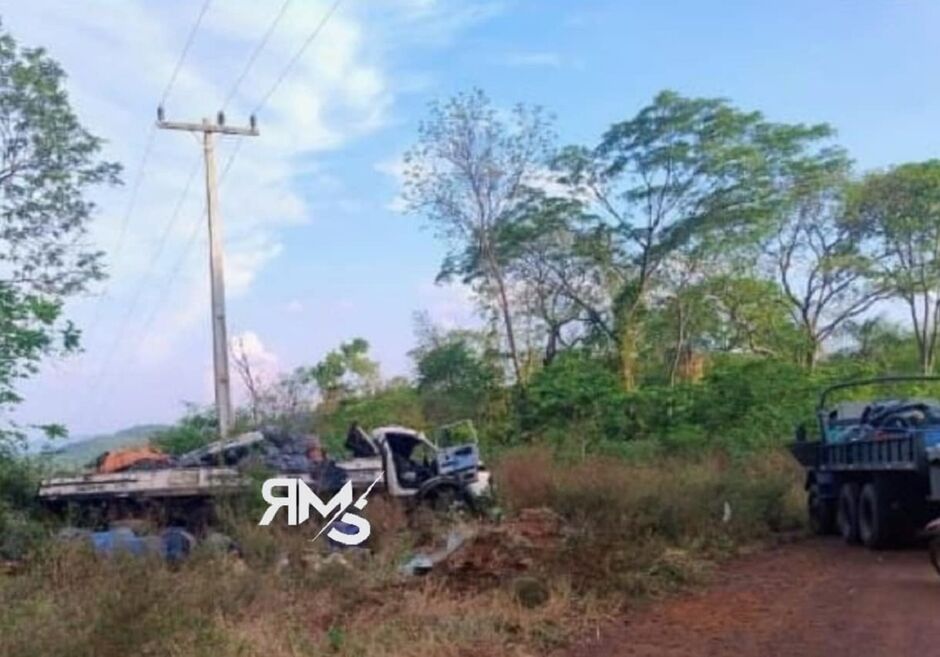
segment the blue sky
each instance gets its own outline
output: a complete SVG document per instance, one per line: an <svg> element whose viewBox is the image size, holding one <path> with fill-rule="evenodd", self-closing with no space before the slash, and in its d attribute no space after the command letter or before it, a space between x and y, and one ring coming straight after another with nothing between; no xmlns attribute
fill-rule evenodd
<svg viewBox="0 0 940 657"><path fill-rule="evenodd" d="M430 101L477 85L502 106L520 102L542 104L556 114L560 142L592 144L610 123L631 116L658 91L667 87L689 95L721 96L780 121L830 122L862 169L933 157L940 151L940 86L934 80L939 61L940 4L929 2L458 2L450 0L347 0L259 114L262 136L245 142L221 190L226 236L230 335L243 336L262 370L269 373L317 360L344 338L367 337L387 376L409 373L413 312L426 309L437 322L450 325L474 322L474 304L465 290L432 284L444 249L417 219L396 212L396 167ZM66 68L74 104L84 122L108 141L108 155L126 164L125 188L101 193L94 238L110 255L112 279L94 295L70 303L69 312L87 332L83 355L49 364L23 390L28 400L15 414L21 422L65 422L76 434L104 431L139 422L172 420L184 401L209 402L211 370L201 178L196 179L174 222L173 211L200 150L186 134L158 132L131 211L131 192L157 103L201 4L195 0L162 2L34 0L2 9L3 25L25 45L44 45ZM189 120L216 112L282 1L214 0L167 100L168 117ZM295 0L227 107L230 122L239 121L254 107L326 9L327 2ZM219 157L224 164L232 144L222 144Z"/></svg>

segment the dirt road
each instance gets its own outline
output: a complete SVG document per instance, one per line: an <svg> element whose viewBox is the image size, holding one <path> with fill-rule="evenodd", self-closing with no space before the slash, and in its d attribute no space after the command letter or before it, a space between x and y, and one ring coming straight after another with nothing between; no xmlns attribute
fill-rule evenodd
<svg viewBox="0 0 940 657"><path fill-rule="evenodd" d="M600 635L573 647L570 657L722 657L927 657L940 654L940 579L930 566L924 550L877 552L847 547L834 538L792 544L741 559L719 571L711 585L697 593L654 604L623 619L622 623L600 629Z"/></svg>

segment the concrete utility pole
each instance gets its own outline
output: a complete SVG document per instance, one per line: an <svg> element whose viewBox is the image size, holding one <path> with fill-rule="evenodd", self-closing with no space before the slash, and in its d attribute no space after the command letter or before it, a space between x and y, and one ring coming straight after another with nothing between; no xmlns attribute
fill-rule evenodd
<svg viewBox="0 0 940 657"><path fill-rule="evenodd" d="M234 421L231 397L225 307L223 260L222 221L219 206L214 148L214 133L243 136L259 136L255 117L251 115L249 128L226 126L224 114L220 111L214 124L205 118L199 123L169 122L164 120L163 108L159 107L157 128L202 133L205 168L209 241L209 256L211 287L211 311L213 334L214 385L220 436L224 439L228 436Z"/></svg>

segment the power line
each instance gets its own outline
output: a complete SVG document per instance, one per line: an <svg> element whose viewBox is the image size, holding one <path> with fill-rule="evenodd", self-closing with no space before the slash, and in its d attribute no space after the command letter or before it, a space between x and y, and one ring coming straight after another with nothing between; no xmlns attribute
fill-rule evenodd
<svg viewBox="0 0 940 657"><path fill-rule="evenodd" d="M169 94L176 80L182 65L189 50L193 43L196 34L209 7L211 0L205 0L201 8L194 24L189 33L182 52L175 65L171 75L163 92L160 99L160 105L164 105Z"/></svg>
<svg viewBox="0 0 940 657"><path fill-rule="evenodd" d="M320 33L344 0L335 0L316 25L276 78L274 82L258 102L252 114L259 112L274 94L303 55ZM194 222L194 227L182 252L165 283L147 320L144 324L145 332L151 325L197 240L202 219L205 215L207 209L204 204L199 221ZM276 27L283 17L291 0L285 0L248 59L245 65L226 96L223 107L232 99L272 35ZM219 183L220 187L225 179L240 151L242 142L239 138L225 165ZM201 21L210 0L206 0L185 46L183 56L189 48L196 29ZM109 365L123 338L123 328L120 340L115 341L106 362ZM179 63L172 77L174 81L179 67ZM128 320L132 312L126 312L125 316ZM150 143L156 128L152 128ZM140 342L150 333L146 332L141 338ZM162 98L166 98L170 85ZM108 367L102 368L102 375Z"/></svg>
<svg viewBox="0 0 940 657"><path fill-rule="evenodd" d="M162 252L170 234L175 226L181 213L183 205L198 171L199 160L197 158L189 175L183 192L179 198L169 221L166 225L158 241L158 247L147 268L143 270L131 302L125 305L125 311L121 318L115 338L90 387L91 390L97 390L109 368L123 341L128 324L136 309L148 274L154 263Z"/></svg>
<svg viewBox="0 0 940 657"><path fill-rule="evenodd" d="M139 191L143 180L153 147L157 127L151 124L147 134L145 145L135 176L125 210L121 217L118 237L114 247L113 263L117 263L121 253L126 237L128 226L139 195ZM176 79L210 4L211 0L205 0L194 24L189 33L186 41L161 96L161 104L163 104L171 91ZM96 304L96 308L88 333L93 333L97 326L101 313L97 311L104 293Z"/></svg>
<svg viewBox="0 0 940 657"><path fill-rule="evenodd" d="M198 220L193 223L193 229L190 233L180 255L165 282L147 319L143 324L145 328L152 326L159 310L165 301L171 288L197 241L207 209L204 203L202 211ZM219 180L220 187L225 179L234 161L243 142L239 140L226 162ZM148 336L149 332L143 336Z"/></svg>
<svg viewBox="0 0 940 657"><path fill-rule="evenodd" d="M242 71L235 81L223 102L222 110L224 109L232 99L257 59L266 46L275 29L283 17L292 0L285 0L282 4L274 19L270 24L263 36L249 57Z"/></svg>
<svg viewBox="0 0 940 657"><path fill-rule="evenodd" d="M267 102L277 89L308 48L314 41L343 1L344 0L336 0L321 18L319 22L305 40L301 46L281 72L267 92L263 95L253 111L253 113L258 113Z"/></svg>
<svg viewBox="0 0 940 657"><path fill-rule="evenodd" d="M307 37L301 46L281 72L274 83L256 106L255 112L260 111L286 77L287 73L295 66L298 60L317 37L343 0L336 0ZM292 0L285 0L275 17L248 59L245 66L228 93L223 108L233 97L284 15L288 6ZM194 229L164 288L159 300L144 326L150 326L167 294L189 252L195 243L200 223L196 221ZM219 184L221 186L239 153L243 142L238 139L223 168ZM204 218L206 210L205 205L200 216Z"/></svg>
<svg viewBox="0 0 940 657"><path fill-rule="evenodd" d="M152 151L156 132L156 126L151 124L148 131L144 148L135 176L125 210L121 218L117 241L114 247L112 263L116 265L119 261L126 237L128 227L136 204ZM163 104L171 91L211 2L211 0L204 0L196 19L190 31L161 96L161 104ZM94 334L102 315L100 307L103 299L107 294L106 289L98 298L95 304L95 310L89 326L85 331L88 335Z"/></svg>
<svg viewBox="0 0 940 657"><path fill-rule="evenodd" d="M193 226L186 240L184 247L171 270L156 298L156 303L151 306L151 310L142 325L145 331L137 342L138 347L150 333L149 329L155 321L159 311L163 306L176 279L199 240L200 229L208 207L204 203L198 219L193 222ZM108 354L94 384L89 388L102 391L95 397L95 402L91 405L94 409L94 414L97 415L106 396L104 392L110 389L110 384L101 384L102 379L114 360L114 357L121 348L127 323L132 315L132 308L124 314L121 326L123 327ZM220 185L225 179L238 153L239 148L242 142L239 140L226 162L220 178ZM187 195L195 176L190 174L186 187L177 204L171 223L175 223L184 199ZM199 160L197 158L194 173L198 171Z"/></svg>
<svg viewBox="0 0 940 657"><path fill-rule="evenodd" d="M132 212L135 205L147 162L151 153L156 129L152 124L149 130L145 148L132 189L128 205L122 219L118 240L115 249L115 258L120 255ZM175 64L174 68L161 96L160 104L163 104L171 91L200 26L204 16L212 0L205 0L201 8L196 20L189 33L183 48Z"/></svg>

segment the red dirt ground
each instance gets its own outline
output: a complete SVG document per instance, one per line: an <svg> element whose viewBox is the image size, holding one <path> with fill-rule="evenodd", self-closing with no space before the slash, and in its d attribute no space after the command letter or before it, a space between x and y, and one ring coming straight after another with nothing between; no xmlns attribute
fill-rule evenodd
<svg viewBox="0 0 940 657"><path fill-rule="evenodd" d="M940 578L931 567L925 550L874 552L858 547L849 547L834 539L821 539L787 545L737 560L720 570L711 584L700 592L659 602L627 615L618 623L600 629L598 634L571 648L567 657L908 657L940 657Z"/></svg>

